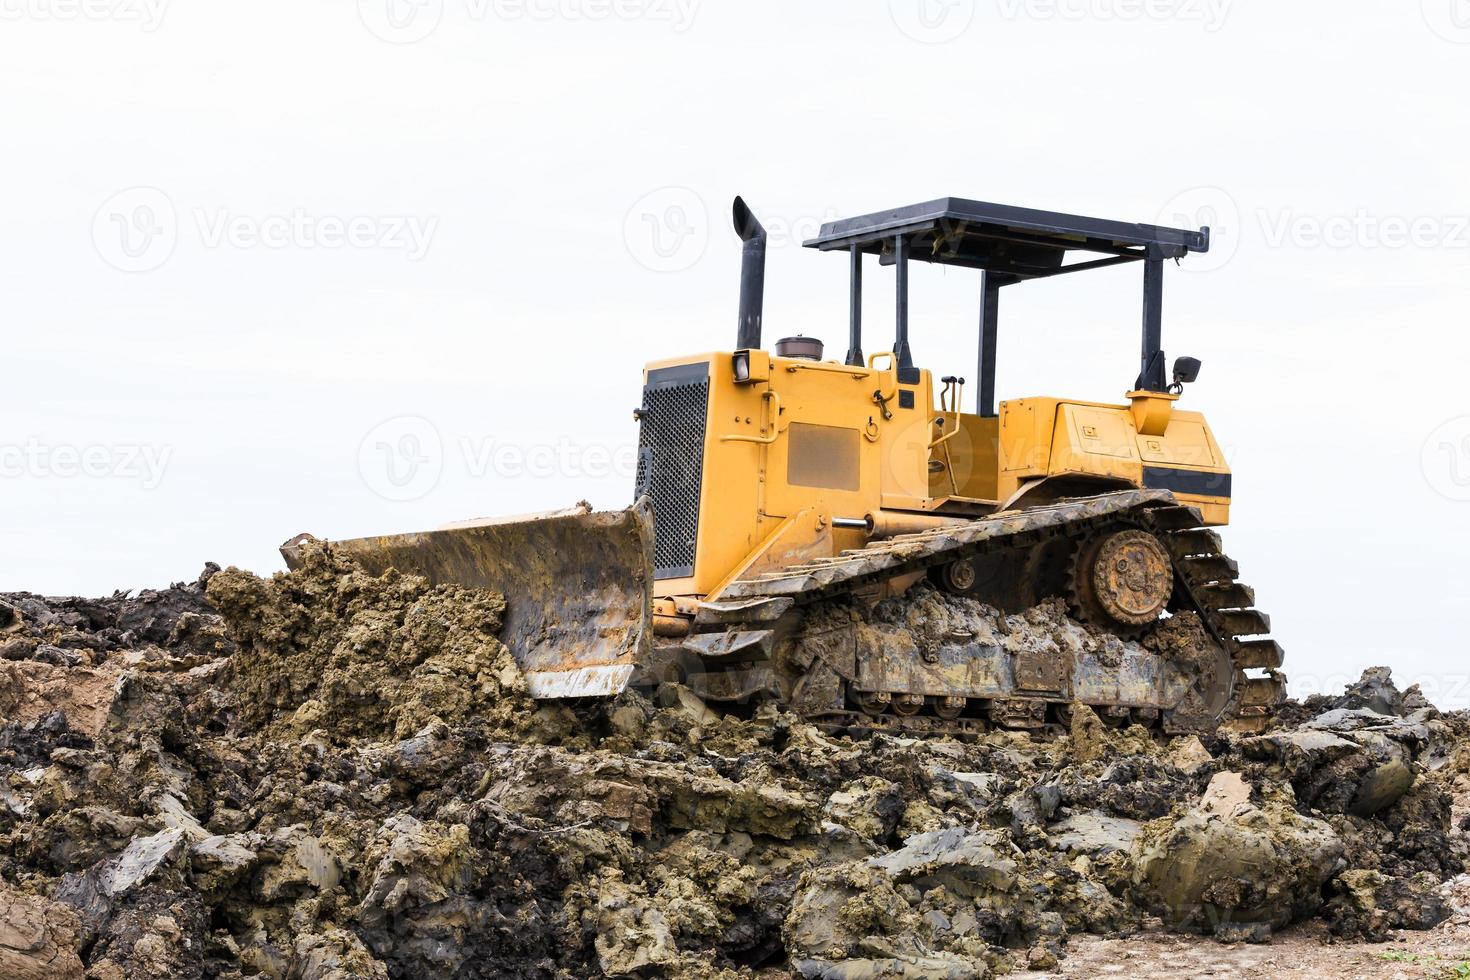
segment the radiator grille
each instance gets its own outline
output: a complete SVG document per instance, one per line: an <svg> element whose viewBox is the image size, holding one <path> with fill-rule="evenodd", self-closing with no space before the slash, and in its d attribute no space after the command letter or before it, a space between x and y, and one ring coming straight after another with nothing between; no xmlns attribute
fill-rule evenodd
<svg viewBox="0 0 1470 980"><path fill-rule="evenodd" d="M654 515L654 559L656 579L678 578L693 575L698 528L703 459L709 396L708 368L705 363L651 371L644 391L636 495L650 497Z"/></svg>

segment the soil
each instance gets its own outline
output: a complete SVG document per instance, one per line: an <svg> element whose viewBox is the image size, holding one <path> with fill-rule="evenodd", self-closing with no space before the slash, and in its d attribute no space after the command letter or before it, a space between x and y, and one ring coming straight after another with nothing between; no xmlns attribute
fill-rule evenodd
<svg viewBox="0 0 1470 980"><path fill-rule="evenodd" d="M1334 938L1319 924L1301 925L1276 935L1269 945L1222 945L1213 941L1153 930L1124 939L1081 938L1070 944L1067 957L1056 969L1032 974L1040 980L1087 980L1113 976L1144 980L1192 980L1196 978L1231 978L1235 980L1449 980L1470 975L1470 922L1461 921L1426 932L1398 932L1386 943L1343 942Z"/></svg>
<svg viewBox="0 0 1470 980"><path fill-rule="evenodd" d="M769 703L738 717L718 715L685 688L567 706L533 702L500 633L503 598L398 575L370 576L324 547L298 571L269 578L211 567L195 582L97 601L0 595L0 977L186 977L321 980L438 977L973 977L1029 971L1042 976L1453 976L1467 950L1466 804L1470 799L1470 717L1442 714L1378 670L1338 697L1288 705L1271 732L1167 739L1141 728L1120 729L1078 705L1070 734L1044 741L1006 730L962 739L829 735ZM1085 629L1050 607L995 623L1015 642L1089 642ZM910 609L884 607L885 629L916 632L905 643L934 643L933 623Z"/></svg>

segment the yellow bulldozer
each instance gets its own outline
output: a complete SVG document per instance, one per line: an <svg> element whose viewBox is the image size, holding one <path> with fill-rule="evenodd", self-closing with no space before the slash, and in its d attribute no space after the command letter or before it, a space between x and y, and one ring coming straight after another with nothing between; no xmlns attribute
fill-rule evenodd
<svg viewBox="0 0 1470 980"><path fill-rule="evenodd" d="M1199 361L1180 357L1167 375L1161 333L1164 264L1209 249L1209 229L1177 230L949 198L826 224L807 247L846 254L850 267L850 334L845 358L825 360L823 343L805 335L762 345L766 233L739 197L732 214L743 246L737 339L732 351L667 358L646 365L642 395L636 503L624 512L592 513L590 508L454 525L430 532L334 542L373 572L390 569L504 593L508 606L505 637L538 699L591 699L676 677L713 703L739 706L770 697L830 725L968 732L995 726L1032 730L1067 720L1074 705L1177 732L1259 722L1283 694L1282 651L1212 527L1228 523L1232 486L1227 462L1203 415L1179 409L1182 392L1199 374ZM1040 396L995 403L999 301L1006 287L1126 263L1143 264L1142 370L1120 404ZM917 366L909 340L909 269L917 261L979 271L978 392L973 413L961 405L966 381ZM1019 642L962 630L922 645L891 643L868 622L877 604L913 593L919 586L1006 616L1055 598L1102 643ZM892 349L864 353L863 274L873 254L897 281ZM1148 634L1182 612L1195 615L1207 642L1187 655L1149 649ZM308 534L281 548L293 568Z"/></svg>

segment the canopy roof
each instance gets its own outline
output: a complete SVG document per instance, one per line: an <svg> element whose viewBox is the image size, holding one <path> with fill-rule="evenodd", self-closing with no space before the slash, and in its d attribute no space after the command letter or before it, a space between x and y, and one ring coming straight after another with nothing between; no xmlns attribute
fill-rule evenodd
<svg viewBox="0 0 1470 980"><path fill-rule="evenodd" d="M984 270L1010 281L1041 278L1138 260L1172 258L1209 250L1209 228L1193 231L1083 217L956 198L944 198L930 202L824 224L818 236L804 244L824 251L856 249L862 253L879 254L884 265L894 261L896 237L903 236L908 244L908 259ZM1090 253L1101 257L1066 263L1071 252Z"/></svg>

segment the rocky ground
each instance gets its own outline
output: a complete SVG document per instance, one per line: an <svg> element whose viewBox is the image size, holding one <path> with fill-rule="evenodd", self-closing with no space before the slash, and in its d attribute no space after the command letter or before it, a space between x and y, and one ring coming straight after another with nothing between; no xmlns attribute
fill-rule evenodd
<svg viewBox="0 0 1470 980"><path fill-rule="evenodd" d="M1340 697L1290 705L1270 733L1164 740L1078 712L1070 736L1043 742L1005 731L970 740L833 737L769 707L744 720L715 716L689 692L670 687L657 705L636 694L574 710L535 704L498 635L504 605L494 596L393 576L372 579L323 551L298 572L269 579L210 567L196 583L98 601L0 595L0 978L266 977L299 980L404 977L978 977L1018 970L1040 975L1470 977L1470 879L1464 878L1470 792L1470 717L1445 715L1375 671Z"/></svg>

